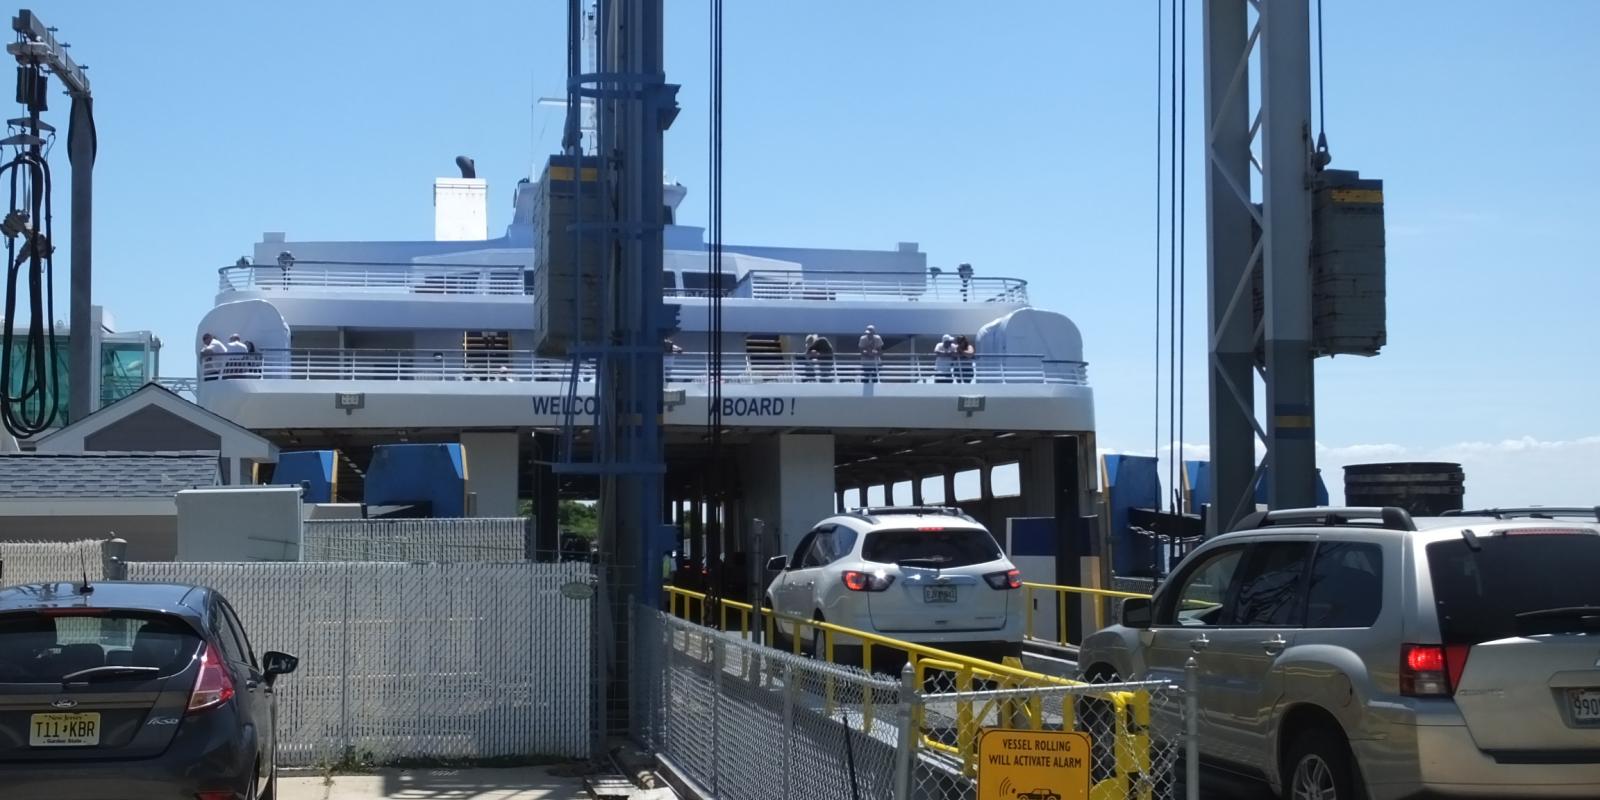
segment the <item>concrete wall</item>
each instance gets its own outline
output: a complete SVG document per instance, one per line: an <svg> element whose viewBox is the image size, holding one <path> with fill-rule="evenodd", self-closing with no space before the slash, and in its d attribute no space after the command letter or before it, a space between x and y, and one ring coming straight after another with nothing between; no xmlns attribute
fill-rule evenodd
<svg viewBox="0 0 1600 800"><path fill-rule="evenodd" d="M28 516L0 518L0 538L15 541L67 542L88 539L104 539L114 535L128 541L127 558L132 561L173 561L177 552L177 519L175 514L168 515L92 516Z"/></svg>
<svg viewBox="0 0 1600 800"><path fill-rule="evenodd" d="M462 433L460 437L467 479L466 492L476 495L476 508L472 515L480 517L519 517L518 487L519 453L520 436L515 432L493 432L489 433Z"/></svg>
<svg viewBox="0 0 1600 800"><path fill-rule="evenodd" d="M820 520L835 513L834 467L834 437L830 434L778 434L756 440L746 452L742 523L756 518L765 521L768 538L767 554L792 553L801 538Z"/></svg>
<svg viewBox="0 0 1600 800"><path fill-rule="evenodd" d="M303 513L299 488L264 486L245 488L224 488L185 490L177 493L177 558L184 561L295 561L299 560Z"/></svg>

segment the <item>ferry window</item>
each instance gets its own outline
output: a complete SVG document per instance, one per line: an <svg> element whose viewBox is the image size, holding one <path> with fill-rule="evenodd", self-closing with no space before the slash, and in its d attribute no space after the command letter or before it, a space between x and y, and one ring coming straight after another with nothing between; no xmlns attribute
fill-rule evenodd
<svg viewBox="0 0 1600 800"><path fill-rule="evenodd" d="M662 286L664 290L670 291L677 289L677 273L668 270L663 272Z"/></svg>

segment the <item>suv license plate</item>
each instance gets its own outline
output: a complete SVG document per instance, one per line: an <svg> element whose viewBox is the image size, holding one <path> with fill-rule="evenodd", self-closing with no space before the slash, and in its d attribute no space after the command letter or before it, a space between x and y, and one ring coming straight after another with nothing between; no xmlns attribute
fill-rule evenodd
<svg viewBox="0 0 1600 800"><path fill-rule="evenodd" d="M926 603L954 603L957 599L957 591L955 586L930 586L924 588L924 599Z"/></svg>
<svg viewBox="0 0 1600 800"><path fill-rule="evenodd" d="M1579 725L1586 726L1600 726L1600 688L1586 688L1584 689L1569 689L1567 693L1568 700L1574 722Z"/></svg>
<svg viewBox="0 0 1600 800"><path fill-rule="evenodd" d="M40 713L31 715L29 733L29 746L34 747L55 747L94 746L99 744L101 714L93 712L87 713Z"/></svg>

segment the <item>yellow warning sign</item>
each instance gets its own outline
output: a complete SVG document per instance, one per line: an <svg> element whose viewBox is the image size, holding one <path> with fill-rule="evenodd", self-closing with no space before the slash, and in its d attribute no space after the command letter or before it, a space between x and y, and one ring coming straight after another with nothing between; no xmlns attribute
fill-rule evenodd
<svg viewBox="0 0 1600 800"><path fill-rule="evenodd" d="M979 740L978 790L976 800L1089 800L1091 742L1088 734L1077 732L989 729L983 732Z"/></svg>

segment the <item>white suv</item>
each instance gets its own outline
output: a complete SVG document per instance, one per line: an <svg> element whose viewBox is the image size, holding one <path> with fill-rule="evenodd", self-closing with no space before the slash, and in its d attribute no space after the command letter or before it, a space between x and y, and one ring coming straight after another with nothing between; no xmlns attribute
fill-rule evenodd
<svg viewBox="0 0 1600 800"><path fill-rule="evenodd" d="M779 572L766 591L765 604L782 616L816 620L960 653L995 659L1020 655L1023 641L1021 576L985 527L957 509L924 507L862 509L824 519L800 541L793 556L779 556L768 562L768 570ZM795 625L788 625L784 632L793 636Z"/></svg>

